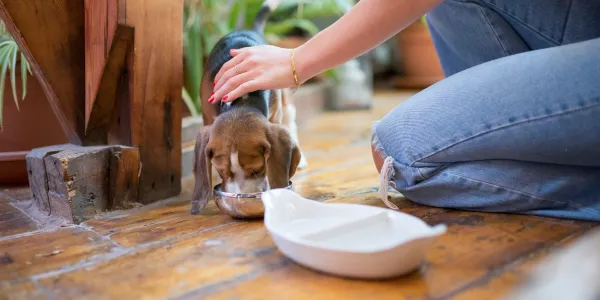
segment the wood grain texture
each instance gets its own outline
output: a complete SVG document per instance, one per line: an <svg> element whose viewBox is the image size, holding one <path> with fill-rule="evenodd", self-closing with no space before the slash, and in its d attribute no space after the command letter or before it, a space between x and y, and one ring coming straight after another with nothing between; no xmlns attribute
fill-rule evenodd
<svg viewBox="0 0 600 300"><path fill-rule="evenodd" d="M126 24L135 28L135 37L133 57L130 65L131 123L131 145L138 147L143 165L140 181L139 197L142 203L149 203L179 194L181 190L181 120L182 60L182 36L183 0L127 0L125 4Z"/></svg>
<svg viewBox="0 0 600 300"><path fill-rule="evenodd" d="M32 150L27 157L27 162L31 185L32 205L36 206L44 215L60 218L69 223L73 222L77 224L94 217L102 212L133 207L138 203L138 185L141 166L139 149L125 146L107 146L85 147L68 144L52 146Z"/></svg>
<svg viewBox="0 0 600 300"><path fill-rule="evenodd" d="M84 18L85 26L85 111L86 129L99 86L106 58L108 54L106 50L110 48L111 40L108 39L108 7L107 2L95 0L84 0L84 10L85 14Z"/></svg>
<svg viewBox="0 0 600 300"><path fill-rule="evenodd" d="M32 195L31 191L29 187L23 186L25 187L13 187L6 189L2 189L2 187L0 187L0 193L1 193L6 197L14 201L27 200L31 199Z"/></svg>
<svg viewBox="0 0 600 300"><path fill-rule="evenodd" d="M84 133L85 111L85 68L84 9L83 1L63 0L1 0L0 5L0 16L30 64L32 71L38 79L62 128L70 142L74 144L81 144Z"/></svg>
<svg viewBox="0 0 600 300"><path fill-rule="evenodd" d="M0 248L5 256L10 256L11 263L0 264L0 281L11 280L15 281L26 279L33 275L40 274L72 265L96 255L109 253L115 246L109 241L104 240L94 233L80 228L69 228L63 230L20 237L13 239L0 241Z"/></svg>
<svg viewBox="0 0 600 300"><path fill-rule="evenodd" d="M21 201L12 197L6 193L0 191L0 239L37 230L37 225L32 219L25 215L21 211L10 203L14 201Z"/></svg>
<svg viewBox="0 0 600 300"><path fill-rule="evenodd" d="M109 53L118 20L118 0L84 0L85 22L85 81L86 87L85 99L86 127L91 114L92 109L100 84L105 63Z"/></svg>
<svg viewBox="0 0 600 300"><path fill-rule="evenodd" d="M123 24L118 24L116 28L109 52L104 65L99 84L91 104L92 106L86 121L86 135L84 141L84 145L106 145L109 141L108 135L111 123L115 121L114 115L118 114L116 102L122 94L128 94L127 86L120 84L127 75L127 57L133 44L134 38L134 28ZM116 127L121 127L120 119ZM86 112L88 107L87 99L86 101Z"/></svg>
<svg viewBox="0 0 600 300"><path fill-rule="evenodd" d="M18 282L4 281L0 281L0 295L6 300L52 300L52 298L39 289L32 280L23 280Z"/></svg>
<svg viewBox="0 0 600 300"><path fill-rule="evenodd" d="M134 207L138 202L139 175L141 167L139 153L139 149L128 147L114 147L110 155L108 198L107 208L110 210L127 209Z"/></svg>
<svg viewBox="0 0 600 300"><path fill-rule="evenodd" d="M566 247L572 244L581 235L575 234L569 238L561 241L549 247L541 249L508 265L504 268L495 276L491 276L487 278L483 278L471 284L461 292L456 294L454 299L467 300L492 299L508 296L514 287L523 284L524 279L528 276L531 270L550 254L558 250Z"/></svg>
<svg viewBox="0 0 600 300"><path fill-rule="evenodd" d="M40 284L62 299L89 298L99 295L112 299L136 299L145 298L162 299L179 296L199 285L218 284L222 279L234 277L251 271L256 265L252 258L261 258L256 246L269 247L269 238L261 229L261 223L240 223L232 225L200 230L180 238L172 238L167 241L169 246L148 246L140 248L134 255L125 255L114 260L96 265L93 269L82 269L57 277L50 277L40 280ZM238 229L248 235L234 243L227 242L219 244L219 241L227 241L238 234ZM88 280L92 277L102 276L103 280ZM110 283L111 289L103 288ZM79 286L77 290L68 287Z"/></svg>
<svg viewBox="0 0 600 300"><path fill-rule="evenodd" d="M78 146L70 144L63 145L56 145L40 148L32 149L27 155L26 160L29 180L29 184L32 196L34 200L33 204L37 206L39 210L47 214L51 213L50 201L48 195L49 189L47 171L45 161L44 161L47 156L57 153L66 149L71 149L78 148Z"/></svg>
<svg viewBox="0 0 600 300"><path fill-rule="evenodd" d="M399 193L392 193L392 200L402 211L418 217L430 224L448 223L448 233L437 240L426 253L426 259L419 271L404 277L385 281L348 280L319 273L298 265L280 254L260 220L250 222L235 220L221 213L212 201L200 215L189 215L189 198L192 192L193 180L182 182L182 194L170 200L126 211L108 213L55 233L38 233L27 242L11 248L10 252L18 266L0 266L0 271L11 269L20 284L10 288L10 292L23 297L49 294L54 299L106 298L147 299L305 299L309 296L319 299L364 299L368 296L383 299L498 299L523 280L533 267L556 247L563 247L566 240L576 238L596 225L591 223L516 215L475 213L423 206L406 200ZM377 194L378 178L374 168L369 168L370 158L369 130L373 120L382 116L402 100L402 94L383 94L376 96L374 110L369 112L323 113L300 130L300 138L310 166L292 179L301 195L335 203L356 203L384 207ZM79 252L61 258L60 254L23 267L22 262L44 250L53 250L64 248ZM31 247L35 243L44 244L19 256L11 253L16 249ZM37 285L28 284L27 277L36 279ZM0 241L0 249L9 241L24 237ZM0 283L0 295L4 288Z"/></svg>
<svg viewBox="0 0 600 300"><path fill-rule="evenodd" d="M83 147L75 149L69 149L47 156L44 160L47 174L48 190L48 198L53 215L59 216L71 222L78 224L93 217L99 213L108 210L108 200L109 168L111 151L111 147L103 147L91 148Z"/></svg>

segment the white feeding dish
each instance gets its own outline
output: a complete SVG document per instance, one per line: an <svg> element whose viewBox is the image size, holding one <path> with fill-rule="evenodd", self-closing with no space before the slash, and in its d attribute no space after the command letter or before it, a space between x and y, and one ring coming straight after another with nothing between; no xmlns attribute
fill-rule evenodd
<svg viewBox="0 0 600 300"><path fill-rule="evenodd" d="M370 279L381 279L404 275L418 269L428 248L435 238L446 232L446 225L430 226L414 216L393 210L359 204L323 203L303 198L293 191L282 189L275 189L263 193L262 200L265 207L264 224L280 251L286 256L296 262L307 267L327 273L344 277Z"/></svg>

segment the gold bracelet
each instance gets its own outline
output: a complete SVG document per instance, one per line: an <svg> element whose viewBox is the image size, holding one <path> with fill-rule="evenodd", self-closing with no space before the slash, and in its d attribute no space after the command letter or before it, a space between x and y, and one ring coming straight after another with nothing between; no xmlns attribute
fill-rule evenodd
<svg viewBox="0 0 600 300"><path fill-rule="evenodd" d="M299 85L298 77L296 72L296 68L294 54L294 48L292 48L290 57L291 59L292 69L295 85L294 89L292 93L295 93Z"/></svg>

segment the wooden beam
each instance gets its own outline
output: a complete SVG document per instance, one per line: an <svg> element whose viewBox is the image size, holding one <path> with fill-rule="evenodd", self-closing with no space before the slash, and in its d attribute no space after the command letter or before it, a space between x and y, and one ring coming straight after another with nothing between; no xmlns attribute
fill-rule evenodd
<svg viewBox="0 0 600 300"><path fill-rule="evenodd" d="M115 104L120 94L127 93L126 86L120 85L123 76L127 75L127 58L134 39L134 28L127 25L119 24L115 32L108 57L104 66L99 88L92 103L93 105L88 118L86 118L86 135L84 141L84 145L104 145L108 143L108 133L115 109Z"/></svg>
<svg viewBox="0 0 600 300"><path fill-rule="evenodd" d="M106 61L108 57L113 39L119 19L119 2L124 2L117 0L84 0L85 22L85 71L86 93L85 97L86 129L99 86Z"/></svg>
<svg viewBox="0 0 600 300"><path fill-rule="evenodd" d="M105 1L93 0L84 0L86 14L85 18L86 26L86 119L86 135L84 145L114 144L121 145L131 145L131 135L129 82L133 76L127 72L132 71L131 64L126 62L132 60L133 51L129 49L133 44L133 40L128 40L131 36L127 29L118 29L118 25L127 27L125 14L126 0L109 0ZM122 63L126 64L128 70L121 70L117 67ZM126 61L121 61L121 55L127 55ZM112 68L106 65L112 63ZM111 54L114 48L115 53Z"/></svg>
<svg viewBox="0 0 600 300"><path fill-rule="evenodd" d="M34 199L34 203L40 211L50 215L52 211L48 197L48 181L44 159L48 156L68 149L77 148L78 146L67 144L63 145L56 145L34 149L30 152L26 154L26 160L28 175L30 189ZM55 207L55 215L58 210Z"/></svg>
<svg viewBox="0 0 600 300"><path fill-rule="evenodd" d="M102 212L133 207L138 201L137 194L140 165L138 149L124 146L109 146L83 147L75 145L57 145L33 150L27 155L27 165L30 176L30 186L34 200L33 204L41 211L49 216L62 218L69 223L80 223L93 217Z"/></svg>
<svg viewBox="0 0 600 300"><path fill-rule="evenodd" d="M138 147L141 162L138 195L143 203L149 203L179 194L181 190L181 128L182 52L183 0L112 0L108 2L88 0L0 0L0 14L30 62L35 74L44 87L49 100L71 143L81 145L85 142L93 145L108 144ZM96 33L88 35L88 66L94 70L86 77L85 20L84 16L88 16L88 29ZM74 157L74 162L83 164L86 159L98 161L97 153ZM131 28L135 28L133 47L124 47ZM84 4L99 7L98 16L91 11L84 11ZM85 137L86 117L86 99L88 106L89 140ZM121 72L125 51L127 68L126 75ZM113 23L116 29L114 43L110 39ZM92 22L97 19L101 22L96 28ZM91 42L99 36L105 36L96 43ZM107 47L112 50L110 54L105 54ZM100 80L96 70L102 70ZM95 31L106 31L104 35ZM98 185L89 188L98 189ZM88 213L79 211L79 215Z"/></svg>
<svg viewBox="0 0 600 300"><path fill-rule="evenodd" d="M126 209L131 208L139 203L138 202L139 175L141 168L139 152L138 148L120 147L114 147L112 153L110 160L110 181L109 185L108 206L108 210Z"/></svg>
<svg viewBox="0 0 600 300"><path fill-rule="evenodd" d="M183 72L182 67L182 36L183 0L127 0L125 6L126 24L135 27L135 34L133 58L130 62L130 90L131 141L132 145L139 148L142 165L139 195L141 203L147 203L177 195L181 190L181 96Z"/></svg>
<svg viewBox="0 0 600 300"><path fill-rule="evenodd" d="M81 144L84 133L85 111L85 65L84 50L85 46L84 35L84 12L83 1L67 0L0 0L0 15L6 26L30 64L33 72L38 79L56 116L70 142L76 144Z"/></svg>

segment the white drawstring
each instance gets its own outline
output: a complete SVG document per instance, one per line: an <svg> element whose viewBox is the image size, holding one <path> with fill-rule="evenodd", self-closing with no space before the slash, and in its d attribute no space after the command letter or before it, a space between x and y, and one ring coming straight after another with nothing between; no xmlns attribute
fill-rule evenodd
<svg viewBox="0 0 600 300"><path fill-rule="evenodd" d="M395 183L391 179L395 174L393 163L394 159L389 155L385 160L381 170L380 177L380 181L379 194L381 198L390 209L400 210L396 205L389 201L388 190L388 186L392 185L395 189L396 187Z"/></svg>

